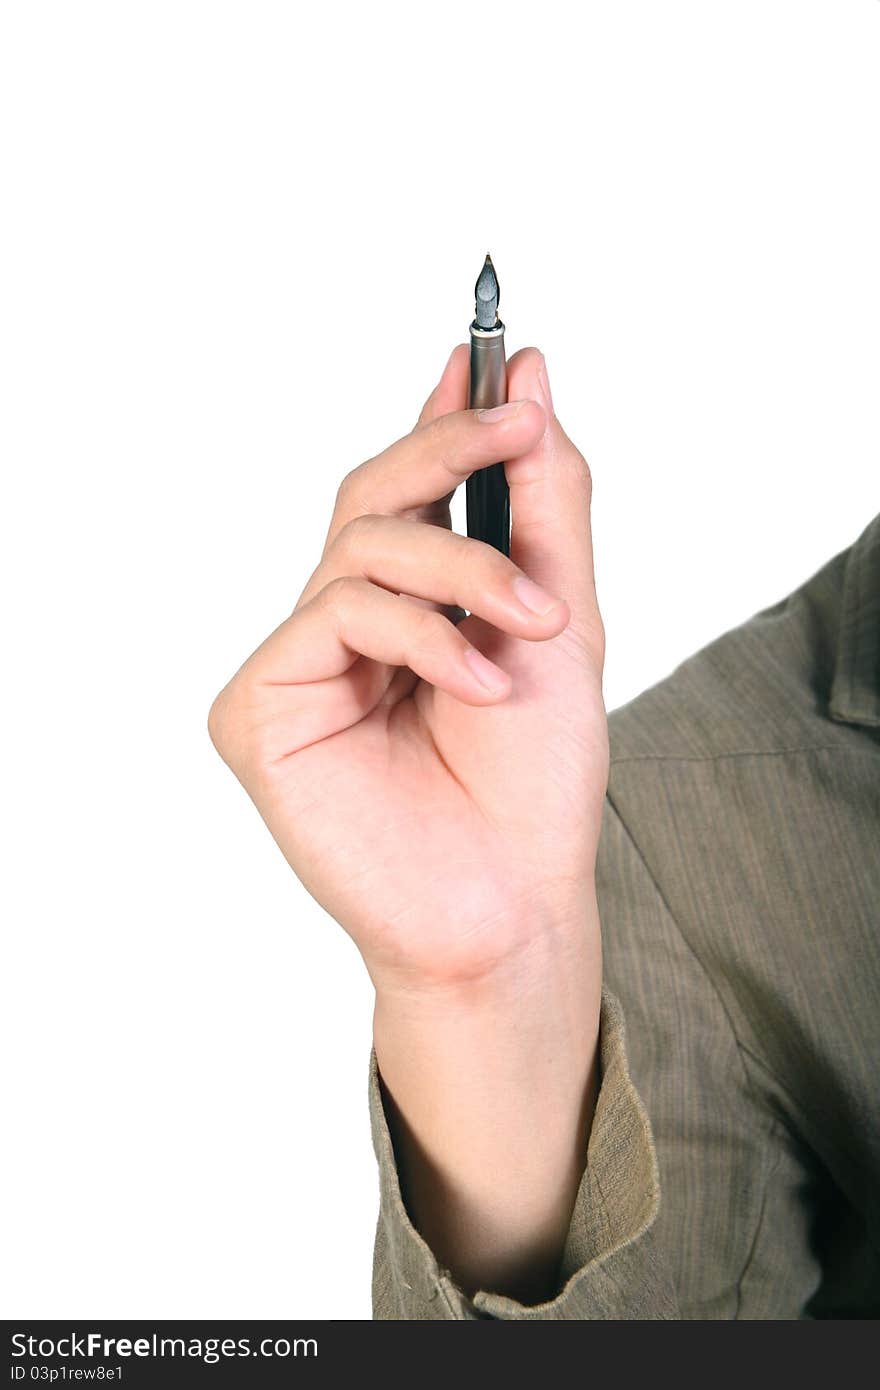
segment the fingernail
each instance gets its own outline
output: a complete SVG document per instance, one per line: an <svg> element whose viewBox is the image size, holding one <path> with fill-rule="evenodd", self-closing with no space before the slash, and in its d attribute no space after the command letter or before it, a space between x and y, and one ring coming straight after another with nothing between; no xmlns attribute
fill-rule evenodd
<svg viewBox="0 0 880 1390"><path fill-rule="evenodd" d="M525 404L526 400L518 400L509 403L496 406L491 408L481 409L476 412L477 418L481 421L490 423L516 416Z"/></svg>
<svg viewBox="0 0 880 1390"><path fill-rule="evenodd" d="M561 601L550 594L526 576L518 576L513 581L513 589L520 602L532 613L540 616L544 616Z"/></svg>
<svg viewBox="0 0 880 1390"><path fill-rule="evenodd" d="M483 654L473 647L468 647L465 652L465 659L478 682L486 689L493 693L497 693L506 686L508 678L506 673L486 658Z"/></svg>
<svg viewBox="0 0 880 1390"><path fill-rule="evenodd" d="M540 387L550 411L555 413L553 403L546 363L546 359L544 358L538 373Z"/></svg>

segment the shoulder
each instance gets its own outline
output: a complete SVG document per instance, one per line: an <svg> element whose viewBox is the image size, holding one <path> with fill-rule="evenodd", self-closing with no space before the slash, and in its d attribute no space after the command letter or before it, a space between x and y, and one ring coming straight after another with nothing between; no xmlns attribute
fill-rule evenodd
<svg viewBox="0 0 880 1390"><path fill-rule="evenodd" d="M616 766L638 760L656 759L698 761L740 754L772 753L825 745L847 735L828 718L828 700L835 662L847 549L830 560L799 588L719 637L677 665L669 675L609 714L612 786Z"/></svg>

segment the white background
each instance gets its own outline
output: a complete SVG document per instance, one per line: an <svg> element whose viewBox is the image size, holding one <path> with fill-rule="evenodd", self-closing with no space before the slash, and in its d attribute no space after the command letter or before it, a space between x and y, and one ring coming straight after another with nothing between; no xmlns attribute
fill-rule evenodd
<svg viewBox="0 0 880 1390"><path fill-rule="evenodd" d="M4 1316L367 1317L377 1185L367 1119L370 985L353 945L301 887L206 736L211 697L293 604L318 558L336 487L345 472L410 429L455 342L466 341L476 275L488 249L498 265L509 353L532 342L545 350L558 416L593 466L596 573L608 638L606 705L619 706L720 632L779 599L855 538L878 509L880 350L880 6L873 0L625 0L493 4L27 3L0 11L3 677L4 1088Z"/></svg>

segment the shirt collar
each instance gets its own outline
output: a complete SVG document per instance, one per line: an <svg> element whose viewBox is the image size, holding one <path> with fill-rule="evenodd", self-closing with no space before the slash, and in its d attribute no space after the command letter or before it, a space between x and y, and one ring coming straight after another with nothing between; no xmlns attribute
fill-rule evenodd
<svg viewBox="0 0 880 1390"><path fill-rule="evenodd" d="M829 702L829 716L837 721L880 727L880 514L878 514L849 549L845 566L836 657Z"/></svg>

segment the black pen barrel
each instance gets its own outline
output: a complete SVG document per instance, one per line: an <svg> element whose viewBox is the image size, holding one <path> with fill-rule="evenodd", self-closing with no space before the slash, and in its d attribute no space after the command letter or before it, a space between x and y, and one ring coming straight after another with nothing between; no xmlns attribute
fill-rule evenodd
<svg viewBox="0 0 880 1390"><path fill-rule="evenodd" d="M477 470L466 481L467 535L482 540L509 555L510 517L509 493L502 461ZM474 320L470 327L470 370L468 408L488 408L507 402L507 371L504 338L505 325L498 319L492 328L481 328Z"/></svg>

